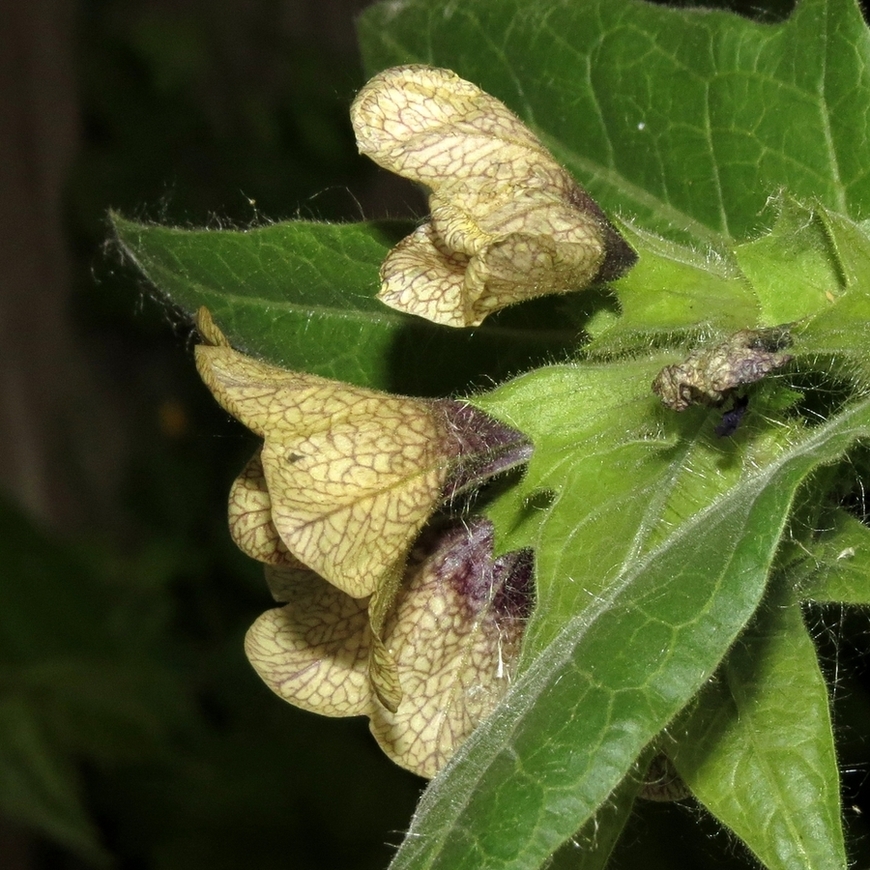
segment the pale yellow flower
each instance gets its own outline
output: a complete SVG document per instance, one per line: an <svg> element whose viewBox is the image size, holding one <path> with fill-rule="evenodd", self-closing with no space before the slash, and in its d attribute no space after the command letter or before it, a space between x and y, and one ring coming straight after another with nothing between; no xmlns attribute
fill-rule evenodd
<svg viewBox="0 0 870 870"><path fill-rule="evenodd" d="M376 691L386 707L396 709L402 692L392 657L381 642L383 625L393 606L411 545L437 506L456 490L527 459L532 448L522 435L463 403L447 400L424 400L392 395L270 365L233 350L204 308L198 313L198 328L205 341L195 349L199 373L220 404L265 441L231 488L229 515L231 532L238 545L254 559L292 571L309 569L353 599L367 599L367 612L372 631L369 668Z"/></svg>
<svg viewBox="0 0 870 870"><path fill-rule="evenodd" d="M403 694L395 712L386 709L378 700L366 673L372 639L364 601L353 599L312 573L304 579L281 568L267 568L275 598L287 604L263 614L247 633L246 654L263 680L282 698L298 707L329 716L368 715L371 730L383 749L396 763L425 777L433 777L505 693L514 674L525 623L532 607L532 556L527 550L492 559L492 525L478 518L465 526L448 527L430 535L414 552L394 608L384 626L383 639L395 660Z"/></svg>
<svg viewBox="0 0 870 870"><path fill-rule="evenodd" d="M477 326L489 314L511 304L542 295L571 291L620 276L637 258L594 201L554 159L534 134L501 102L449 70L417 65L390 68L371 79L357 95L350 112L360 151L382 166L429 188L431 219L398 244L382 265L380 299L390 306L448 326Z"/></svg>

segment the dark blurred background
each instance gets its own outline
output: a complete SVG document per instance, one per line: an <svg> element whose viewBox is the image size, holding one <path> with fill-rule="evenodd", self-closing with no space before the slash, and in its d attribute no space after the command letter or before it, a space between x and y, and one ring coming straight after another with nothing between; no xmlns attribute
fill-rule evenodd
<svg viewBox="0 0 870 870"><path fill-rule="evenodd" d="M242 636L255 617L271 604L259 568L235 550L226 532L226 496L230 482L254 448L251 436L218 409L193 372L190 325L145 287L108 240L107 209L182 226L244 226L285 218L355 219L409 214L424 209L422 198L357 156L346 110L363 77L352 22L367 0L0 0L0 867L9 870L103 866L149 870L259 868L384 868L401 838L423 783L381 756L362 721L320 719L283 704L263 686L243 658ZM745 859L723 834L713 839L692 809L648 807L631 826L619 866L680 867L746 866ZM827 655L842 695L866 706L864 692L852 693L835 649L848 617L838 612L819 620L814 630L834 637ZM848 812L859 814L867 776L862 762L846 771ZM865 731L848 733L844 760L865 757ZM846 719L870 722L863 706Z"/></svg>
<svg viewBox="0 0 870 870"><path fill-rule="evenodd" d="M402 836L423 783L383 758L361 720L323 720L281 703L260 683L241 652L244 630L271 603L259 567L237 553L227 537L225 514L228 485L253 448L250 436L218 409L193 372L189 324L151 294L108 242L107 209L182 226L239 226L297 216L345 220L405 211L420 200L413 190L392 193L385 176L357 155L348 118L349 101L364 81L352 23L365 0L1 0L0 10L0 598L0 865L5 869L112 865L134 868L382 868Z"/></svg>

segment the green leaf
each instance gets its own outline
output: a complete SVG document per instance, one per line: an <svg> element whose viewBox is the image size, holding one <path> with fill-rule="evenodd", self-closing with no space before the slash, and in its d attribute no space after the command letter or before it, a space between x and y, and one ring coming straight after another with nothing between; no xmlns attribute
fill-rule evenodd
<svg viewBox="0 0 870 870"><path fill-rule="evenodd" d="M376 299L379 268L390 247L410 228L406 225L375 223L345 225L295 221L244 231L187 230L135 223L113 215L113 225L123 251L160 292L189 315L202 305L209 308L219 326L238 348L287 368L302 370L362 385L421 395L443 395L504 378L532 366L567 354L577 342L579 327L552 297L489 319L481 328L459 330L438 326L388 308Z"/></svg>
<svg viewBox="0 0 870 870"><path fill-rule="evenodd" d="M695 416L695 439L642 438L631 430L637 408L624 403L638 372L625 364L622 378L633 383L620 389L609 367L613 405L600 413L583 406L582 386L596 372L590 366L539 371L504 387L479 404L532 435L537 449L529 468L528 487L549 487L554 505L538 524L514 523L516 529L534 530L540 602L529 628L528 665L502 705L472 737L425 794L410 831L394 862L394 868L535 867L595 813L646 746L708 680L759 602L798 486L817 465L838 459L856 439L870 435L870 400L862 401L833 420L771 452L768 461L746 468L733 486L711 485L706 498L681 491L680 480L669 483L660 463L665 458L686 477L695 474L709 433ZM554 431L540 413L552 403L541 392L549 384L553 402L567 402L571 384L581 395L575 415L590 436L578 443L576 431ZM618 445L600 436L604 421L621 406L627 434ZM681 510L680 523L671 522L677 504ZM536 403L528 385L538 382ZM636 531L625 539L626 525ZM658 466L658 477L645 469Z"/></svg>
<svg viewBox="0 0 870 870"><path fill-rule="evenodd" d="M759 302L761 323L768 325L788 323L815 316L831 307L832 299L846 290L842 268L827 232L826 222L819 212L788 197L779 196L777 204L779 212L773 230L762 237L737 247L735 255L740 268L751 284Z"/></svg>
<svg viewBox="0 0 870 870"><path fill-rule="evenodd" d="M691 248L660 238L628 225L622 225L623 232L640 256L638 262L628 274L613 285L620 304L620 317L599 335L594 322L589 330L595 338L585 352L595 355L615 352L683 332L698 332L702 329L732 332L760 322L760 306L752 287L740 271L732 252L724 244L718 251L702 254Z"/></svg>
<svg viewBox="0 0 870 870"><path fill-rule="evenodd" d="M358 32L369 72L400 63L421 62L450 68L502 100L532 127L606 210L629 218L668 237L719 244L726 238L742 239L757 233L766 198L784 187L800 199L816 198L828 207L857 218L870 214L870 177L865 171L870 158L864 120L870 93L870 38L855 0L801 0L791 18L780 24L760 24L724 11L667 8L634 0L592 0L567 4L553 0L529 4L516 0L469 0L460 4L435 4L425 0L413 0L400 4L386 2L368 9L360 19Z"/></svg>
<svg viewBox="0 0 870 870"><path fill-rule="evenodd" d="M870 357L867 352L870 341L870 240L866 225L858 225L842 215L821 208L816 211L827 231L830 247L835 255L839 281L828 285L826 297L830 303L814 317L807 320L800 328L800 343L806 355L816 354L836 361L841 367L844 361L847 374L866 380L870 371Z"/></svg>
<svg viewBox="0 0 870 870"><path fill-rule="evenodd" d="M587 356L605 358L649 345L734 332L740 329L788 324L795 343L789 350L801 372L816 372L810 383L797 384L803 389L813 385L833 393L835 375L844 399L856 385L864 389L870 382L870 238L863 227L821 206L807 206L782 193L773 203L777 217L772 231L753 241L736 245L723 245L714 256L701 257L690 249L626 227L626 234L640 255L637 267L613 285L621 306L621 316L615 318L605 311L593 315L587 327L594 337L584 350ZM824 359L824 374L819 373L820 359Z"/></svg>
<svg viewBox="0 0 870 870"><path fill-rule="evenodd" d="M791 566L791 576L802 599L825 603L870 604L870 528L843 510L835 509L823 515L820 530L814 540L802 545L805 556L797 565Z"/></svg>
<svg viewBox="0 0 870 870"><path fill-rule="evenodd" d="M711 686L704 690L687 721L679 727L676 747L669 751L681 776L699 800L750 847L768 870L792 870L796 868L844 870L846 859L841 822L840 786L826 686L793 589L780 577L753 622L729 654Z"/></svg>
<svg viewBox="0 0 870 870"><path fill-rule="evenodd" d="M559 849L545 866L545 870L604 870L614 848L628 821L638 795L643 785L643 776L653 753L647 752L613 792L606 802L586 824Z"/></svg>

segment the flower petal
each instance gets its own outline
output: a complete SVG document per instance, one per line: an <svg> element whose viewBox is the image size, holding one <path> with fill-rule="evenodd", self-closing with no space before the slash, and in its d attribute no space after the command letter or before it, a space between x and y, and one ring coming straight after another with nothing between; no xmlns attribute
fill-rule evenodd
<svg viewBox="0 0 870 870"><path fill-rule="evenodd" d="M298 707L327 716L351 716L369 713L373 703L368 674L370 647L366 602L351 598L310 571L306 579L294 577L292 584L282 584L280 579L271 581L289 598L287 605L263 613L248 631L245 641L246 654L260 677L281 697Z"/></svg>
<svg viewBox="0 0 870 870"><path fill-rule="evenodd" d="M523 630L532 606L532 557L530 551L515 552L492 560L493 528L490 522L476 518L468 527L460 526L443 531L408 574L396 608L385 629L385 637L396 659L404 695L396 713L376 707L371 714L371 729L383 750L399 764L425 777L433 777L503 696L515 671Z"/></svg>
<svg viewBox="0 0 870 870"><path fill-rule="evenodd" d="M378 298L388 306L407 313L420 315L433 322L456 327L464 326L475 316L466 312L464 284L469 258L462 254L451 253L440 240L430 223L425 223L392 249L382 265L380 274L382 283Z"/></svg>
<svg viewBox="0 0 870 870"><path fill-rule="evenodd" d="M264 563L287 566L307 570L289 551L280 537L271 517L272 501L267 487L261 459L261 451L258 450L234 482L230 491L228 516L231 536L238 547L247 555Z"/></svg>
<svg viewBox="0 0 870 870"><path fill-rule="evenodd" d="M289 604L263 613L248 632L245 651L260 676L278 695L298 707L331 716L369 715L371 730L386 754L400 765L424 777L434 777L484 717L492 711L508 687L517 665L523 630L533 602L531 551L519 551L492 559L493 529L491 522L477 518L467 525L429 530L414 553L394 609L386 621L383 633L403 688L395 711L376 701L377 687L371 678L372 635L364 601L351 598L313 574L284 582L285 568L266 567L271 585Z"/></svg>
<svg viewBox="0 0 870 870"><path fill-rule="evenodd" d="M443 185L486 179L495 189L510 186L520 177L534 177L537 166L558 166L540 141L503 103L449 70L421 65L406 65L388 69L375 76L360 90L351 107L351 119L360 152L391 171L436 190ZM504 162L505 156L514 158L514 165Z"/></svg>

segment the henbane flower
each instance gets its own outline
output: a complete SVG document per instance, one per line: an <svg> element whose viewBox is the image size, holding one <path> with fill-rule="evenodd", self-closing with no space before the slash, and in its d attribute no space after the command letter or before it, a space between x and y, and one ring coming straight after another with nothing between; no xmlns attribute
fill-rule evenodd
<svg viewBox="0 0 870 870"><path fill-rule="evenodd" d="M417 65L390 68L371 79L356 97L350 111L359 149L380 165L429 188L431 218L392 250L382 266L379 298L388 305L448 326L478 326L487 315L504 307L537 296L582 289L591 284L616 278L635 263L636 255L592 199L554 159L534 134L501 102L449 70Z"/></svg>
<svg viewBox="0 0 870 870"><path fill-rule="evenodd" d="M384 639L394 655L404 693L394 712L378 702L366 672L372 638L363 601L354 600L309 571L307 577L282 567L266 569L274 596L285 606L265 612L252 626L246 638L246 654L263 680L283 699L299 707L328 716L368 715L371 730L384 751L400 765L424 777L434 777L482 719L492 711L510 684L516 668L523 631L533 603L532 554L527 549L492 558L493 524L478 518L466 524L433 528L414 549L394 608L384 627Z"/></svg>
<svg viewBox="0 0 870 870"><path fill-rule="evenodd" d="M365 599L372 632L370 668L373 682L385 706L394 710L402 696L393 660L381 642L381 630L393 604L410 549L419 532L444 497L470 484L470 477L482 478L527 460L531 447L523 436L462 402L395 396L265 364L234 350L203 308L198 315L198 328L205 342L195 349L199 373L220 404L265 441L233 486L230 499L230 525L235 541L254 559L293 570L309 569L353 599Z"/></svg>

